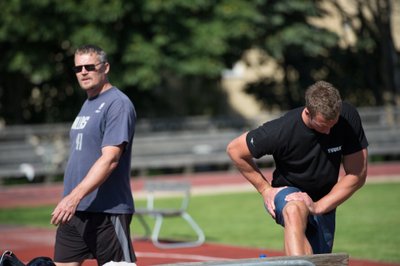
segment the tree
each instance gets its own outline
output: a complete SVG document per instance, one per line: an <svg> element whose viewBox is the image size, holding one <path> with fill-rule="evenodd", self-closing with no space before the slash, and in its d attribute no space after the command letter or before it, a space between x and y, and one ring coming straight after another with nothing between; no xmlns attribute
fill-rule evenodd
<svg viewBox="0 0 400 266"><path fill-rule="evenodd" d="M275 29L269 32L265 39L263 49L276 59L284 73L284 80L277 80L272 76L267 76L256 82L248 84L248 92L254 94L270 107L277 103L285 108L291 108L300 104L304 90L315 80L322 79L330 81L340 89L344 98L358 105L374 105L397 104L400 91L400 76L399 53L394 47L391 25L391 0L345 1L347 9L336 1L331 1L317 1L313 3L305 1L291 1L292 5L281 0L274 8L269 7L269 11L276 16L281 17L282 28L269 22ZM314 17L321 17L339 13L345 33L350 33L356 37L354 42L348 42L343 45L338 34L310 21ZM354 13L348 12L350 6ZM280 7L281 3L285 8Z"/></svg>
<svg viewBox="0 0 400 266"><path fill-rule="evenodd" d="M369 0L365 1L357 0L352 3L354 14L350 13L346 13L342 6L336 3L335 7L341 15L344 26L357 37L355 43L350 45L345 51L346 55L357 64L352 64L352 67L348 69L349 73L355 73L360 77L355 85L360 88L364 88L363 93L370 91L371 97L367 103L371 105L395 105L399 104L400 88L400 63L399 59L400 53L395 48L392 33L391 19L394 1L388 0ZM350 84L355 83L346 81Z"/></svg>
<svg viewBox="0 0 400 266"><path fill-rule="evenodd" d="M48 0L11 0L0 2L0 9L4 12L0 18L0 49L2 53L0 64L0 116L7 124L61 122L72 120L86 97L78 87L74 74L70 70L73 64L73 53L77 46L87 43L97 44L107 51L111 65L111 82L127 93L135 104L139 117L155 117L197 115L207 115L211 116L229 113L229 107L220 84L222 71L233 66L249 49L256 48L264 51L277 62L284 74L282 79L267 77L248 86L249 93L253 93L269 107L276 105L284 109L300 104L304 88L316 79L326 79L344 88L346 96L371 104L384 104L382 93L378 90L383 88L398 95L398 52L394 48L390 35L390 0L352 0L360 9L371 8L374 20L364 19L365 15L361 10L356 17L345 13L339 5L333 6L343 13L343 19L349 22L358 18L363 26L355 29L360 36L356 46L344 48L339 45L339 36L334 32L312 24L309 19L323 17L332 12L322 7L322 0L195 0L191 1L183 0L96 0L84 1L68 0L64 1ZM378 69L372 62L381 62Z"/></svg>
<svg viewBox="0 0 400 266"><path fill-rule="evenodd" d="M248 84L247 91L254 94L269 108L278 106L282 109L288 109L302 104L304 91L306 87L316 80L324 78L319 74L325 66L324 61L329 55L329 50L336 46L338 42L338 36L334 33L322 28L316 26L308 21L312 18L319 18L326 15L326 11L319 6L322 1L286 0L288 1L264 1L260 7L263 12L265 19L265 30L261 36L258 45L262 49L275 60L278 64L277 72L283 72L283 76L276 74L265 76L261 79L255 82Z"/></svg>
<svg viewBox="0 0 400 266"><path fill-rule="evenodd" d="M82 2L78 1L33 0L19 1L1 1L0 7L6 14L0 18L0 45L4 59L0 67L3 78L0 82L1 100L1 112L7 123L30 123L64 121L71 120L85 97L78 89L74 76L70 71L74 49L84 43L96 43L108 52L112 67L111 80L132 98L141 116L163 116L206 114L212 115L224 111L223 94L218 84L221 71L234 61L256 35L252 27L259 17L253 6L243 0L217 1L216 4L209 1L162 0L145 0L139 1L117 0L107 1L95 0Z"/></svg>

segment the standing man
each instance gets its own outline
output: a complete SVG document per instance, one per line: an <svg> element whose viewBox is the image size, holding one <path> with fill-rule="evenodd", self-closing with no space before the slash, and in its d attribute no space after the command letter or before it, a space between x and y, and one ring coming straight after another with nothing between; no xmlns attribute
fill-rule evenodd
<svg viewBox="0 0 400 266"><path fill-rule="evenodd" d="M58 226L56 237L54 260L58 266L62 265L79 266L86 259L96 259L99 265L112 261L136 262L136 258L133 249L129 228L134 210L134 205L130 185L131 153L136 121L136 115L134 107L128 97L109 83L107 75L110 69L106 54L102 49L94 45L84 45L76 50L74 58L75 65L73 68L80 86L87 94L87 99L84 103L70 130L70 154L64 177L64 196L52 213L51 223Z"/></svg>
<svg viewBox="0 0 400 266"><path fill-rule="evenodd" d="M294 109L277 119L267 122L258 128L245 133L232 141L227 148L227 153L243 176L256 188L263 198L266 209L276 222L284 227L284 246L285 254L291 256L324 253L332 253L335 227L335 209L346 200L365 183L367 172L367 148L368 144L359 115L355 108L346 102L342 102L339 92L329 83L320 80L308 88L305 95L305 107ZM275 162L275 169L270 184L252 159L259 158L267 154L272 155ZM344 173L339 179L341 161L343 165Z"/></svg>

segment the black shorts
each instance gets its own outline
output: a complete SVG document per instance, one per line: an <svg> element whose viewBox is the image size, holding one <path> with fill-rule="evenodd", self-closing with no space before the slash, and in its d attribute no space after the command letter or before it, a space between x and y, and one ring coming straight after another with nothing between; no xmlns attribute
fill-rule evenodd
<svg viewBox="0 0 400 266"><path fill-rule="evenodd" d="M68 223L60 225L57 229L54 256L54 261L63 263L72 262L82 262L86 259L96 259L100 266L110 261L121 262L119 261L132 262L136 262L136 257L133 248L129 228L132 218L132 214L110 214L102 213L76 212L72 219Z"/></svg>

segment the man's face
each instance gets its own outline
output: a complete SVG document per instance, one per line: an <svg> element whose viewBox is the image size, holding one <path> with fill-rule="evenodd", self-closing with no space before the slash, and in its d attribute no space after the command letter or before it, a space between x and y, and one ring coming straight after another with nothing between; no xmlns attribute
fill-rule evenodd
<svg viewBox="0 0 400 266"><path fill-rule="evenodd" d="M81 88L86 91L94 89L101 89L104 84L107 80L106 75L109 69L108 63L100 62L97 55L94 53L87 54L76 54L74 62L75 62L75 72L76 76Z"/></svg>
<svg viewBox="0 0 400 266"><path fill-rule="evenodd" d="M333 120L328 120L323 117L324 116L319 113L318 113L313 117L309 116L309 124L311 128L320 133L325 134L329 134L332 127L337 123L339 118L337 118Z"/></svg>

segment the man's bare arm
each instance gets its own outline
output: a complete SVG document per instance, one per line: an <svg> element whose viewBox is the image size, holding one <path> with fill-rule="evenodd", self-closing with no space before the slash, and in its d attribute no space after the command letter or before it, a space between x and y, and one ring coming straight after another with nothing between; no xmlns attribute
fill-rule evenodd
<svg viewBox="0 0 400 266"><path fill-rule="evenodd" d="M91 168L85 178L79 183L77 187L72 190L70 194L66 195L58 204L54 210L52 214L51 223L56 225L60 223L64 223L70 220L74 214L79 203L81 199L93 191L101 185L109 176L113 170L117 167L119 159L124 149L124 144L117 146L109 146L102 148L102 155L95 163Z"/></svg>
<svg viewBox="0 0 400 266"><path fill-rule="evenodd" d="M299 200L304 201L312 214L323 214L332 210L351 197L351 195L364 185L367 177L367 161L368 153L367 149L362 149L364 150L348 155L344 156L343 162L343 166L345 173L339 180L328 194L316 202L313 202L311 198L305 193L301 192L291 194L286 197L286 201L294 201Z"/></svg>
<svg viewBox="0 0 400 266"><path fill-rule="evenodd" d="M364 149L356 153L344 156L343 161L343 167L346 174L340 178L338 182L326 196L321 199L317 202L316 213L326 213L335 208L352 196L354 192L361 188L365 183L367 175L368 153L367 149Z"/></svg>
<svg viewBox="0 0 400 266"><path fill-rule="evenodd" d="M247 133L245 133L230 142L227 147L227 153L230 157L239 171L256 189L262 196L269 213L275 218L275 211L274 198L277 192L283 188L273 188L268 181L256 164L253 159L253 157L250 152L247 145L246 140Z"/></svg>

